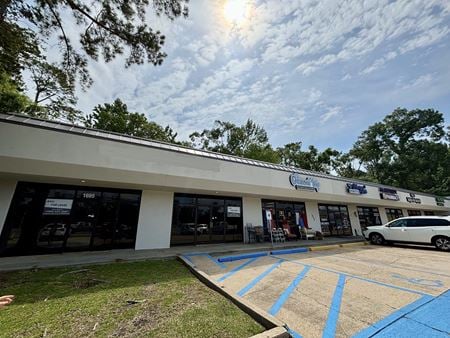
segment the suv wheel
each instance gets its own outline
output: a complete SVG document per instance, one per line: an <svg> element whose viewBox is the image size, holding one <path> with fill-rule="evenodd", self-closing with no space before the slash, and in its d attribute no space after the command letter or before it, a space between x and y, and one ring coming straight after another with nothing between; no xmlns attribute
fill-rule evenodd
<svg viewBox="0 0 450 338"><path fill-rule="evenodd" d="M437 249L445 251L449 251L450 249L450 239L447 237L442 236L435 239L434 238L434 243L433 243Z"/></svg>
<svg viewBox="0 0 450 338"><path fill-rule="evenodd" d="M369 237L371 243L376 245L380 245L384 244L385 240L383 236L381 234L377 233L372 233Z"/></svg>

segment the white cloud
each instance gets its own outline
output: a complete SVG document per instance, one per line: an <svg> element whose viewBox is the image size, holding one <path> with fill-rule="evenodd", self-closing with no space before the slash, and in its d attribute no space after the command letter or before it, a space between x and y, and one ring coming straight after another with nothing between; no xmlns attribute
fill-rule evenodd
<svg viewBox="0 0 450 338"><path fill-rule="evenodd" d="M401 86L402 89L418 88L422 87L427 84L433 81L433 75L431 74L424 74L413 80Z"/></svg>
<svg viewBox="0 0 450 338"><path fill-rule="evenodd" d="M332 107L328 109L328 111L320 116L320 122L323 124L327 122L331 119L337 117L339 117L342 113L341 108L339 107Z"/></svg>

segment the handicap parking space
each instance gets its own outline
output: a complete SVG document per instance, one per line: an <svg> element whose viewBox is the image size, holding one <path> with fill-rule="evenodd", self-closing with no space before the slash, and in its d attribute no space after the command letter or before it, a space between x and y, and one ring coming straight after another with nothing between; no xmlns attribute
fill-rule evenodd
<svg viewBox="0 0 450 338"><path fill-rule="evenodd" d="M201 255L189 257L199 269L207 273L211 279L221 284L227 292L242 297L256 306L286 323L293 337L384 337L396 332L409 323L426 326L429 334L449 336L447 320L441 321L440 317L450 318L450 297L446 293L450 288L450 255L444 252L388 247L360 246L302 253L281 254L247 258L230 262L221 263L216 257ZM428 317L427 312L422 311L412 317L408 316L433 303L433 310ZM434 318L429 318L433 314Z"/></svg>

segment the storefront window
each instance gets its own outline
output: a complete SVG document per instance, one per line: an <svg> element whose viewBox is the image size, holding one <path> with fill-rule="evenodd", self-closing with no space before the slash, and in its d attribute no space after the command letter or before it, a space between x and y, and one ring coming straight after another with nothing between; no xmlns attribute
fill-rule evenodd
<svg viewBox="0 0 450 338"><path fill-rule="evenodd" d="M427 216L434 216L435 215L433 211L424 211L424 215Z"/></svg>
<svg viewBox="0 0 450 338"><path fill-rule="evenodd" d="M357 207L358 215L360 223L361 229L363 230L367 228L369 226L381 225L382 224L379 211L378 208L372 207Z"/></svg>
<svg viewBox="0 0 450 338"><path fill-rule="evenodd" d="M352 231L347 206L319 204L319 212L322 232L324 236L345 236L352 235Z"/></svg>
<svg viewBox="0 0 450 338"><path fill-rule="evenodd" d="M388 221L391 221L401 217L403 217L403 213L401 209L387 208L386 209L386 213Z"/></svg>
<svg viewBox="0 0 450 338"><path fill-rule="evenodd" d="M215 196L202 196L182 194L175 194L172 222L171 240L171 244L175 245L180 244L186 244L224 242L239 241L243 241L243 229L242 200L238 198Z"/></svg>
<svg viewBox="0 0 450 338"><path fill-rule="evenodd" d="M113 189L80 187L44 184L26 183L20 182L17 187L2 234L0 243L3 255L15 255L49 253L56 252L134 247L140 204L140 192Z"/></svg>
<svg viewBox="0 0 450 338"><path fill-rule="evenodd" d="M408 210L408 216L421 216L421 211L419 210Z"/></svg>
<svg viewBox="0 0 450 338"><path fill-rule="evenodd" d="M305 204L301 202L273 201L266 200L262 200L263 225L266 238L270 238L269 233L270 229L281 228L291 234L299 236L299 227L304 227L308 228L308 222L307 220Z"/></svg>

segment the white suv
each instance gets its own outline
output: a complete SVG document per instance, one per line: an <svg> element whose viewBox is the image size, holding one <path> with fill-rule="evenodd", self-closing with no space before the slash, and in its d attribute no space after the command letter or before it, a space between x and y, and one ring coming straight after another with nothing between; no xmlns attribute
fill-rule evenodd
<svg viewBox="0 0 450 338"><path fill-rule="evenodd" d="M450 216L418 216L414 217L405 217L394 220L384 225L367 227L363 232L365 238L371 241L371 243L380 245L389 242L399 242L415 244L423 244L432 245L441 250L450 251Z"/></svg>

